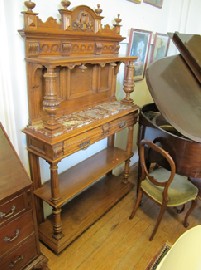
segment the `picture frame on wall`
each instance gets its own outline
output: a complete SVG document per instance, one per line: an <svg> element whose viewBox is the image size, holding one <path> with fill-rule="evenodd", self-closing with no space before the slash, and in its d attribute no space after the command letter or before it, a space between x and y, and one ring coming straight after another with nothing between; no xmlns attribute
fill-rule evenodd
<svg viewBox="0 0 201 270"><path fill-rule="evenodd" d="M143 3L149 4L158 8L162 8L163 2L163 0L143 0Z"/></svg>
<svg viewBox="0 0 201 270"><path fill-rule="evenodd" d="M154 35L154 39L149 62L152 63L158 60L167 56L167 54L170 42L170 37L166 34L157 33Z"/></svg>
<svg viewBox="0 0 201 270"><path fill-rule="evenodd" d="M152 36L152 32L150 31L143 30L139 29L131 29L130 31L128 49L128 55L134 56L138 57L136 61L134 63L134 80L136 81L143 80L145 72L147 65L148 58L150 45Z"/></svg>

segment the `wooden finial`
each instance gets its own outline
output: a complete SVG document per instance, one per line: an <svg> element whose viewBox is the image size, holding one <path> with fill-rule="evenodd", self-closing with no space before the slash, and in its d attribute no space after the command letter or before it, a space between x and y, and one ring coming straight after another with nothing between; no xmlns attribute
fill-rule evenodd
<svg viewBox="0 0 201 270"><path fill-rule="evenodd" d="M102 13L102 9L100 9L100 4L97 4L97 9L95 9L95 13L98 15L100 15Z"/></svg>
<svg viewBox="0 0 201 270"><path fill-rule="evenodd" d="M28 12L34 13L33 12L33 10L36 4L30 0L29 1L25 1L24 3L27 8L28 8Z"/></svg>
<svg viewBox="0 0 201 270"><path fill-rule="evenodd" d="M61 3L64 9L67 9L68 7L71 3L70 1L66 0L62 0Z"/></svg>
<svg viewBox="0 0 201 270"><path fill-rule="evenodd" d="M117 25L119 25L122 20L123 19L118 18L120 17L120 13L119 15L118 13L117 18L114 19Z"/></svg>

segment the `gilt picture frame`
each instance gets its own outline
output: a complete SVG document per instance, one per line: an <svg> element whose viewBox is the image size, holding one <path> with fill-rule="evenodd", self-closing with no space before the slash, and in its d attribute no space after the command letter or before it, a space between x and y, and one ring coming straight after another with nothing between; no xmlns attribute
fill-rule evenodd
<svg viewBox="0 0 201 270"><path fill-rule="evenodd" d="M131 29L130 31L128 49L128 55L132 56L136 56L138 57L136 61L134 63L134 80L136 81L143 80L145 73L147 65L148 58L150 45L152 36L152 32L140 29Z"/></svg>
<svg viewBox="0 0 201 270"><path fill-rule="evenodd" d="M167 54L170 42L170 38L167 34L155 33L154 38L153 44L150 56L150 60L149 63L152 63L158 60L167 56Z"/></svg>

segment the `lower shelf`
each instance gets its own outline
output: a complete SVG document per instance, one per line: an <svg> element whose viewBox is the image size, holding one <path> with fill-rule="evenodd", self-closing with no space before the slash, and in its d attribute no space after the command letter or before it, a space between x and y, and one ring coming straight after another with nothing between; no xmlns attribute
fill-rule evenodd
<svg viewBox="0 0 201 270"><path fill-rule="evenodd" d="M62 251L79 236L94 223L129 192L133 188L133 184L130 182L126 183L126 184L122 182L123 178L123 175L117 176L109 175L104 177L98 182L75 198L67 204L62 208L62 220L63 238L60 240L55 240L52 236L52 216L49 216L44 222L39 225L39 239L57 254L58 254Z"/></svg>

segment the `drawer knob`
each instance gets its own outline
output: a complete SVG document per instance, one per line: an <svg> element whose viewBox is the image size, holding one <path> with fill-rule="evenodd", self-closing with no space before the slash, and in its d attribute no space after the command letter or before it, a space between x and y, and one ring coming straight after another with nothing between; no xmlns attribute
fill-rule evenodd
<svg viewBox="0 0 201 270"><path fill-rule="evenodd" d="M110 123L105 123L102 127L103 134L108 134L110 130Z"/></svg>
<svg viewBox="0 0 201 270"><path fill-rule="evenodd" d="M7 218L13 215L15 211L16 207L13 205L11 208L11 209L8 213L0 212L0 218Z"/></svg>
<svg viewBox="0 0 201 270"><path fill-rule="evenodd" d="M124 121L123 121L119 123L119 128L122 128L126 126L126 122Z"/></svg>
<svg viewBox="0 0 201 270"><path fill-rule="evenodd" d="M82 149L86 149L90 144L90 140L86 140L88 141L85 141L79 144L79 148Z"/></svg>
<svg viewBox="0 0 201 270"><path fill-rule="evenodd" d="M18 228L15 232L15 235L11 237L5 236L4 239L5 242L11 242L15 240L18 236L19 236L20 232Z"/></svg>
<svg viewBox="0 0 201 270"><path fill-rule="evenodd" d="M16 264L24 259L23 255L19 255L14 261L11 261L10 265L9 263L9 268L14 268Z"/></svg>

